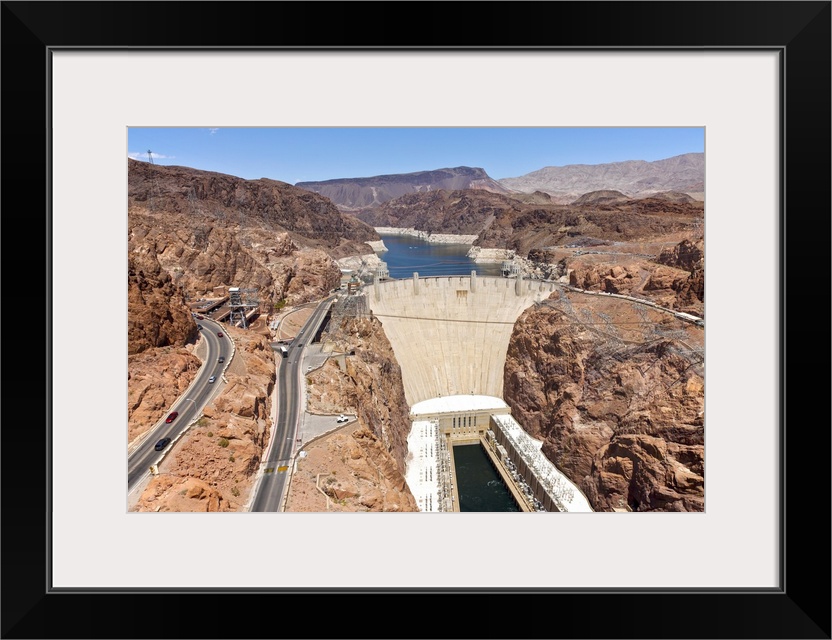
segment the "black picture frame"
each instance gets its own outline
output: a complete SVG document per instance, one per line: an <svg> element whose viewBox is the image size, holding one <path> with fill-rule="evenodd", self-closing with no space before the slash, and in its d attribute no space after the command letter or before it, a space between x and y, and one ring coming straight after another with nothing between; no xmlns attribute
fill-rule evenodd
<svg viewBox="0 0 832 640"><path fill-rule="evenodd" d="M5 255L17 257L21 238L39 237L30 245L44 248L44 260L26 250L26 281L45 284L45 297L32 302L38 311L25 325L31 344L7 341L3 370L6 428L2 430L2 638L177 638L272 637L303 625L298 637L822 638L830 638L830 430L828 426L829 366L822 377L807 367L805 352L824 353L809 333L829 334L816 320L828 320L828 298L814 301L810 311L797 306L807 279L824 281L830 265L830 2L501 2L421 4L424 19L413 25L397 17L404 3L192 2L2 2L3 196L7 205L22 195L30 200L32 214L23 220L6 207ZM781 60L782 169L780 273L781 451L781 586L772 590L609 591L588 589L565 592L474 590L219 591L106 590L57 592L51 588L49 555L51 466L48 453L54 408L51 403L51 326L60 319L52 312L50 284L50 52L62 48L102 50L134 47L203 50L226 48L466 49L470 50L547 48L777 50ZM41 384L46 392L40 417L22 426L14 408ZM17 306L7 305L7 336L19 337ZM22 271L6 268L5 292L16 291ZM366 27L380 15L388 27L374 32ZM44 359L33 358L30 346L43 342ZM461 625L446 626L441 606ZM280 612L279 625L270 624L271 611ZM30 326L44 316L41 334ZM448 608L448 597L466 597ZM793 392L787 402L786 373Z"/></svg>

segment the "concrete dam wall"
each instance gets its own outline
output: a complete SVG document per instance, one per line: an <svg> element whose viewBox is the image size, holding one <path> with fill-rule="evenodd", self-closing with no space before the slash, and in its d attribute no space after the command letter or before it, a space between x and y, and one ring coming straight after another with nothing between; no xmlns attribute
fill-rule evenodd
<svg viewBox="0 0 832 640"><path fill-rule="evenodd" d="M364 288L369 308L381 323L401 367L406 400L411 407L421 401L442 396L469 394L502 397L505 360L509 341L515 321L526 308L549 297L556 285L552 283L515 278L468 276L420 278L415 273L412 279L377 282Z"/></svg>

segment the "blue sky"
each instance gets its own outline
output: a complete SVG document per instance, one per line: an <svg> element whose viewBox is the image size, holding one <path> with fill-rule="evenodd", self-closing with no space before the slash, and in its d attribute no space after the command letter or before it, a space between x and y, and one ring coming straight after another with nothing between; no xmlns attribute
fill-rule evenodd
<svg viewBox="0 0 832 640"><path fill-rule="evenodd" d="M655 161L690 152L704 152L704 128L614 128L610 127L588 128L433 128L423 127L401 128L306 128L302 127L284 128L157 128L131 127L128 132L128 156L147 161L149 150L156 164L178 165L233 175L245 179L269 178L291 183L403 173L461 166L482 167L491 178L498 179L520 176L545 167L575 164L598 164L631 160Z"/></svg>

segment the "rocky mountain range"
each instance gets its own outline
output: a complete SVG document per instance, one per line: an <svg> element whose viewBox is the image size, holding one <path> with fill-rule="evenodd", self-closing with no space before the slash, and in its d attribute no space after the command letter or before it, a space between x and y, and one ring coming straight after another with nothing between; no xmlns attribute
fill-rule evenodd
<svg viewBox="0 0 832 640"><path fill-rule="evenodd" d="M479 189L499 193L507 193L511 191L488 176L482 168L457 167L439 169L403 174L393 174L362 178L346 178L315 182L299 182L294 186L324 195L342 210L351 211L378 206L392 199L412 193L425 193L437 190Z"/></svg>
<svg viewBox="0 0 832 640"><path fill-rule="evenodd" d="M298 182L295 186L324 195L343 211L357 211L376 208L391 200L408 194L423 193L439 190L449 191L475 189L501 194L514 195L521 201L543 203L570 203L586 193L607 190L618 190L624 197L637 198L664 192L676 192L695 195L695 199L703 200L705 171L704 153L689 153L653 162L638 160L590 165L582 164L545 167L522 176L498 179L491 178L484 169L467 167L445 168L402 174L394 174L357 178L342 178L313 182ZM534 199L527 197L534 194Z"/></svg>
<svg viewBox="0 0 832 640"><path fill-rule="evenodd" d="M527 193L541 191L550 194L560 202L569 202L588 192L603 190L617 190L630 197L639 197L667 191L702 194L704 190L705 168L704 153L690 153L650 162L638 160L590 165L582 164L546 167L521 176L497 180L501 185L512 190Z"/></svg>

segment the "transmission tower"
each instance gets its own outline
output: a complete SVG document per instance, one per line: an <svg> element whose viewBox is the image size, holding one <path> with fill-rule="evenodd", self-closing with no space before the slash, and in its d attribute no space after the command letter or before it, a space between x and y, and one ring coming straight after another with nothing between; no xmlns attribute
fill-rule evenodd
<svg viewBox="0 0 832 640"><path fill-rule="evenodd" d="M149 201L151 212L155 211L154 210L154 203L153 199L155 190L156 195L159 196L160 194L156 177L155 171L152 178L152 183L150 189L149 197ZM153 151L149 150L147 151L149 162L150 164L155 166L153 159L152 152Z"/></svg>
<svg viewBox="0 0 832 640"><path fill-rule="evenodd" d="M259 307L259 301L249 295L257 292L257 289L242 289L237 287L229 288L229 301L228 305L230 309L229 321L233 326L236 322L243 328L248 328L246 316L251 309ZM246 294L244 299L243 294Z"/></svg>
<svg viewBox="0 0 832 640"><path fill-rule="evenodd" d="M202 213L202 208L198 201L195 191L194 187L192 185L188 191L187 196L189 203L192 216L197 213Z"/></svg>

